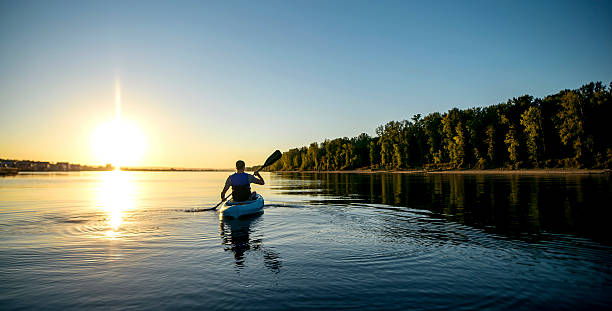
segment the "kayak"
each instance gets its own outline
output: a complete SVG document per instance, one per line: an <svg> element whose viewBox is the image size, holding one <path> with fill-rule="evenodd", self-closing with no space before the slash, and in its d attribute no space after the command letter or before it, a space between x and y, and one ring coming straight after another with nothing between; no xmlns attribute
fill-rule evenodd
<svg viewBox="0 0 612 311"><path fill-rule="evenodd" d="M220 211L220 217L229 217L238 218L244 216L259 214L263 213L263 208L264 202L263 197L258 193L255 200L236 202L229 200L223 206Z"/></svg>

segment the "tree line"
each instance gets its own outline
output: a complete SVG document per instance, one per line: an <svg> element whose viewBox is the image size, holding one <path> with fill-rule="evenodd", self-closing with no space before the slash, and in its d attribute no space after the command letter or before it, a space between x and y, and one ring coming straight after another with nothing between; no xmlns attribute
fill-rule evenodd
<svg viewBox="0 0 612 311"><path fill-rule="evenodd" d="M362 168L382 169L443 168L473 168L477 169L494 168L612 168L612 103L612 83L607 86L599 82L592 82L574 90L564 90L541 99L526 95L493 106L464 109L454 108L444 113L435 112L422 117L419 113L406 120L389 122L376 128L376 137L364 133L352 138L337 138L286 151L280 160L272 166L269 170L346 170Z"/></svg>

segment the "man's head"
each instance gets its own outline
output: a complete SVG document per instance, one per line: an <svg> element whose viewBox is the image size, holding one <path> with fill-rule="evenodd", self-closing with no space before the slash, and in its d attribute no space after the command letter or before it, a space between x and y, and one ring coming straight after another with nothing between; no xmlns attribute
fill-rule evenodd
<svg viewBox="0 0 612 311"><path fill-rule="evenodd" d="M244 170L245 168L245 162L241 160L238 160L236 163L236 169L239 170Z"/></svg>

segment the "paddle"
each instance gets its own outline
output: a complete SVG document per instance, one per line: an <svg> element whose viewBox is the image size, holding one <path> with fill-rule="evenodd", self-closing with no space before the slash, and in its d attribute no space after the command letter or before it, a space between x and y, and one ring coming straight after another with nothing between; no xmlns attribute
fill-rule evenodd
<svg viewBox="0 0 612 311"><path fill-rule="evenodd" d="M269 156L263 165L258 169L254 172L258 172L269 166L273 164L277 161L282 157L282 153L278 150L276 150L273 154Z"/></svg>
<svg viewBox="0 0 612 311"><path fill-rule="evenodd" d="M275 152L268 157L263 165L255 171L256 173L269 166L273 164L277 161L282 157L282 153L278 150L275 151ZM220 202L212 208L208 209L204 209L207 210L215 210L225 201L233 194L231 193L228 195Z"/></svg>

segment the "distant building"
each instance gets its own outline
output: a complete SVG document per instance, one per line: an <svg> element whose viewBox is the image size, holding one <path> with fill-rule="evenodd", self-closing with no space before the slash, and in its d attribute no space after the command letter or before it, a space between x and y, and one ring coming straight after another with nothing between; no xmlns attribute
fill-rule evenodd
<svg viewBox="0 0 612 311"><path fill-rule="evenodd" d="M107 164L104 166L92 166L76 164L71 164L68 162L59 162L55 163L39 161L21 160L14 160L0 159L0 168L8 168L11 173L13 168L17 169L14 171L26 171L24 172L33 171L109 171L115 169L112 164Z"/></svg>
<svg viewBox="0 0 612 311"><path fill-rule="evenodd" d="M12 160L8 160L0 159L0 167L8 168L12 168L16 167L16 161Z"/></svg>
<svg viewBox="0 0 612 311"><path fill-rule="evenodd" d="M32 169L36 171L48 171L51 167L51 166L50 162L33 162L32 165Z"/></svg>
<svg viewBox="0 0 612 311"><path fill-rule="evenodd" d="M17 161L16 166L19 170L24 171L29 171L33 170L34 166L34 163L31 161Z"/></svg>
<svg viewBox="0 0 612 311"><path fill-rule="evenodd" d="M58 170L63 171L68 171L70 167L70 164L67 162L57 162L56 166Z"/></svg>

